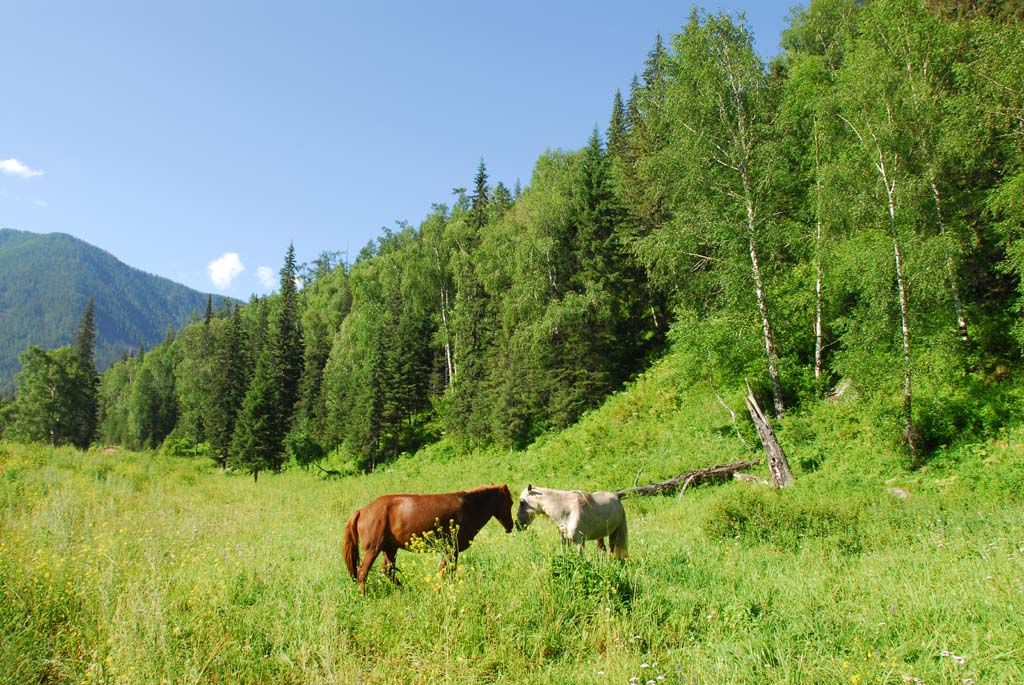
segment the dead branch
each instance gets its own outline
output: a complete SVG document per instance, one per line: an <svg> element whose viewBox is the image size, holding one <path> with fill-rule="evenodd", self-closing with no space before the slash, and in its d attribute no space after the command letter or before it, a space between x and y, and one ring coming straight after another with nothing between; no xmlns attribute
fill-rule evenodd
<svg viewBox="0 0 1024 685"><path fill-rule="evenodd" d="M636 487L639 481L640 476L642 472L646 465L645 461L641 466L636 475L634 479L633 487Z"/></svg>
<svg viewBox="0 0 1024 685"><path fill-rule="evenodd" d="M324 474L326 478L339 478L344 476L343 472L333 469L326 469L317 462L313 462L313 465L317 467Z"/></svg>
<svg viewBox="0 0 1024 685"><path fill-rule="evenodd" d="M636 495L645 496L674 493L678 489L680 498L687 488L695 484L721 482L731 479L737 471L750 468L761 463L761 460L748 460L713 466L682 473L668 480L641 486L636 486L616 491L616 495L622 498Z"/></svg>
<svg viewBox="0 0 1024 685"><path fill-rule="evenodd" d="M739 428L735 412L728 406L721 396L714 384L713 379L711 374L709 374L708 381L710 386L715 393L719 403L724 407L731 417L735 433L737 437L749 451L753 451L753 447L745 438L742 434Z"/></svg>

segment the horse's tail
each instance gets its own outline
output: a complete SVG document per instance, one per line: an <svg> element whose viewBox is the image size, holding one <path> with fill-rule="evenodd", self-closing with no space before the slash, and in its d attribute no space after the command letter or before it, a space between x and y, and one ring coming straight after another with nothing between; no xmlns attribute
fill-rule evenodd
<svg viewBox="0 0 1024 685"><path fill-rule="evenodd" d="M623 511L621 523L617 529L609 534L609 547L612 554L622 561L628 557L628 528L626 518Z"/></svg>
<svg viewBox="0 0 1024 685"><path fill-rule="evenodd" d="M357 579L357 568L359 564L359 546L358 521L360 514L360 510L357 510L350 518L347 523L345 528L343 544L343 554L346 565L350 574L353 579Z"/></svg>

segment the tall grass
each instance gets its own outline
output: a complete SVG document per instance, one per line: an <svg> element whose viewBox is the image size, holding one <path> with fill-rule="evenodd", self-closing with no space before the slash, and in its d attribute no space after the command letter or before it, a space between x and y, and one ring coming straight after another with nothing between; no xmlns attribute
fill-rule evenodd
<svg viewBox="0 0 1024 685"><path fill-rule="evenodd" d="M582 556L561 547L554 526L542 522L509 536L491 522L461 558L454 580L437 573L439 555L399 553L403 589L394 589L376 568L362 598L340 560L341 533L349 512L385 492L447 490L506 481L515 493L529 482L552 487L615 488L662 479L684 470L749 456L714 395L676 383L677 369L665 363L573 428L524 452L485 451L460 456L443 443L368 475L327 481L297 469L254 482L210 469L207 463L149 453L68 450L0 444L0 683L783 683L1024 683L1024 454L1021 430L1006 430L990 442L947 448L923 469L907 471L851 409L832 405L789 419L777 428L798 474L798 484L782 494L741 483L690 489L683 498L628 498L631 558L625 565L606 560L589 544Z"/></svg>

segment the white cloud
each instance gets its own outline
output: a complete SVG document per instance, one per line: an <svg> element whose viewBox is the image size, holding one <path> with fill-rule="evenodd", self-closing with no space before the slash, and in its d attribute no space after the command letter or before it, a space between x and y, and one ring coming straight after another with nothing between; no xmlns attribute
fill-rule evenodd
<svg viewBox="0 0 1024 685"><path fill-rule="evenodd" d="M33 201L33 205L37 207L44 208L48 207L48 203L43 200L39 199L37 199Z"/></svg>
<svg viewBox="0 0 1024 685"><path fill-rule="evenodd" d="M264 266L257 267L256 275L259 280L264 287L270 289L274 287L276 283L275 284L274 272L270 267Z"/></svg>
<svg viewBox="0 0 1024 685"><path fill-rule="evenodd" d="M30 168L16 159L10 158L11 159L0 160L0 171L6 174L18 176L27 179L34 177L43 175L45 171Z"/></svg>
<svg viewBox="0 0 1024 685"><path fill-rule="evenodd" d="M211 280L215 286L222 290L226 289L236 277L245 271L245 266L241 261L238 253L230 252L207 264Z"/></svg>

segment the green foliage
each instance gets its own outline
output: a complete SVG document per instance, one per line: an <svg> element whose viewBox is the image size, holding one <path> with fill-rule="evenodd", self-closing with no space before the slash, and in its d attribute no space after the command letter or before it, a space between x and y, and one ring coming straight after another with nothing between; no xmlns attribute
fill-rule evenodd
<svg viewBox="0 0 1024 685"><path fill-rule="evenodd" d="M88 436L83 434L80 418L87 403L86 392L92 385L92 378L85 375L74 350L66 346L49 352L33 345L19 357L24 369L17 375L18 389L15 397L14 420L7 432L11 438L27 442L47 443L53 445L75 444L80 447L88 446Z"/></svg>
<svg viewBox="0 0 1024 685"><path fill-rule="evenodd" d="M77 435L75 442L80 446L88 446L96 436L98 416L98 400L97 393L98 379L94 354L96 335L93 298L87 300L83 314L76 331L74 347L84 380L84 384L80 391L80 404L73 418Z"/></svg>
<svg viewBox="0 0 1024 685"><path fill-rule="evenodd" d="M167 456L176 457L203 457L210 458L213 454L213 447L207 442L193 443L186 438L170 438L164 442L161 452Z"/></svg>
<svg viewBox="0 0 1024 685"><path fill-rule="evenodd" d="M273 327L272 340L276 365L275 373L280 387L280 400L279 409L281 413L279 423L282 436L290 427L296 404L299 398L299 389L303 367L303 352L304 348L299 298L297 288L298 273L294 250L294 245L290 244L280 274L280 301Z"/></svg>
<svg viewBox="0 0 1024 685"><path fill-rule="evenodd" d="M721 498L709 510L702 526L708 536L726 540L739 539L743 544L764 543L795 552L805 540L829 540L835 549L843 553L860 553L865 543L860 517L869 503L860 498L847 497L840 501L818 495L807 496L803 492L783 495L777 492L749 489L731 493L728 498Z"/></svg>
<svg viewBox="0 0 1024 685"><path fill-rule="evenodd" d="M255 371L241 406L232 439L228 464L245 470L257 478L260 471L279 471L283 463L282 445L284 436L281 432L279 395L280 389L269 350L265 350L257 362Z"/></svg>
<svg viewBox="0 0 1024 685"><path fill-rule="evenodd" d="M577 554L574 549L565 548L561 554L555 554L551 556L548 574L551 591L560 605L571 605L575 603L610 605L620 610L628 610L638 592L635 582L624 565L614 560L602 560L596 562L587 556Z"/></svg>
<svg viewBox="0 0 1024 685"><path fill-rule="evenodd" d="M0 440L2 440L7 427L12 421L14 414L14 403L0 396Z"/></svg>
<svg viewBox="0 0 1024 685"><path fill-rule="evenodd" d="M228 319L211 321L210 329L213 340L213 353L214 365L203 424L205 436L212 446L215 462L222 467L226 464L239 410L247 388L250 372L247 351L247 336L239 312L236 308Z"/></svg>
<svg viewBox="0 0 1024 685"><path fill-rule="evenodd" d="M484 161L481 159L474 181L474 189L470 198L471 214L471 224L474 228L479 229L483 227L487 220L486 210L490 200L490 195L489 188L487 184L488 178Z"/></svg>
<svg viewBox="0 0 1024 685"><path fill-rule="evenodd" d="M284 449L289 459L293 460L301 466L307 466L323 459L325 454L323 449L309 433L303 430L292 430L284 439Z"/></svg>

